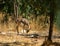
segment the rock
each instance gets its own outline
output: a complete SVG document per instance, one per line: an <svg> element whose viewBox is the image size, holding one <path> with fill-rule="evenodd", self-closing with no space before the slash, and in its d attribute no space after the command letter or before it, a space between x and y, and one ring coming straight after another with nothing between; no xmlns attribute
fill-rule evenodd
<svg viewBox="0 0 60 46"><path fill-rule="evenodd" d="M36 34L30 34L30 37L32 38L36 38L40 35Z"/></svg>

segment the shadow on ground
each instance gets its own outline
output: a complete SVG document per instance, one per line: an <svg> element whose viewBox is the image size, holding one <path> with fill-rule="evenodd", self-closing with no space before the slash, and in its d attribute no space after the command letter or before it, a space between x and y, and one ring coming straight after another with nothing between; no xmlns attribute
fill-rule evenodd
<svg viewBox="0 0 60 46"><path fill-rule="evenodd" d="M35 46L35 44L34 43L30 43L18 42L13 42L9 43L0 43L0 46Z"/></svg>
<svg viewBox="0 0 60 46"><path fill-rule="evenodd" d="M42 45L40 46L60 46L60 43L56 42L44 41Z"/></svg>

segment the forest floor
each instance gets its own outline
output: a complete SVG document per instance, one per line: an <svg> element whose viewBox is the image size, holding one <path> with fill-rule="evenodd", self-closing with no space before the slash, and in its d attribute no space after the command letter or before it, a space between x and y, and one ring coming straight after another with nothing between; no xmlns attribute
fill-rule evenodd
<svg viewBox="0 0 60 46"><path fill-rule="evenodd" d="M0 25L0 46L41 46L45 40L46 38L46 36L48 36L49 31L48 33L49 27L45 28L41 28L40 30L31 30L27 33L29 34L25 34L23 33L22 35L21 30L19 31L20 33L18 36L16 31L12 26L8 29L5 24L5 26ZM53 29L54 31L53 32L52 41L55 42L60 43L60 30L57 30L55 26ZM31 38L33 37L29 36L33 34L38 34L40 36L36 38ZM34 27L33 29L35 29ZM58 45L60 46L60 44ZM39 29L39 28L38 27L38 29Z"/></svg>
<svg viewBox="0 0 60 46"><path fill-rule="evenodd" d="M46 28L45 27L41 27L40 25L34 24L35 22L31 24L31 29L28 34L25 34L24 33L22 34L20 31L21 31L22 28L20 27L19 32L21 33L18 36L16 32L15 26L16 27L16 24L14 24L14 22L10 22L7 25L6 24L4 25L3 24L0 24L0 46L41 46L45 40L47 35L48 36L48 33L49 33L48 31L49 31L49 26L47 26ZM54 29L53 29L54 31L53 32L52 40L54 42L60 43L60 30L57 30L56 27L54 26ZM38 34L40 36L36 38L32 38L30 35L32 35L32 34ZM0 21L2 19L2 16L0 15ZM60 44L59 45L55 45L55 46L60 46ZM8 26L7 26L8 25ZM43 25L44 26L44 25Z"/></svg>
<svg viewBox="0 0 60 46"><path fill-rule="evenodd" d="M20 34L18 35L16 34L16 32L13 33L11 32L11 33L9 33L7 32L7 33L0 33L0 46L41 46L45 40L46 37L44 37L48 35L48 31L41 31L41 32L37 32L36 34L38 34L40 36L36 38L32 38L29 35L34 34L34 32L26 34L23 35L23 34ZM52 37L52 40L53 42L57 42L60 43L60 34L59 34L60 32L56 32L54 30L53 37ZM28 35L28 34L30 34ZM60 46L60 45L59 46Z"/></svg>

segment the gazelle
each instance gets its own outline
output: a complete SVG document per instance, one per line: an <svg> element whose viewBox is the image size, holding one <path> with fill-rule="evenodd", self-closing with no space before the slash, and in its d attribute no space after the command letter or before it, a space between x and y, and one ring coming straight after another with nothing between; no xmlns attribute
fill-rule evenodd
<svg viewBox="0 0 60 46"><path fill-rule="evenodd" d="M30 29L29 21L25 18L23 17L19 18L18 17L16 21L17 25L16 27L18 35L19 33L18 28L20 26L18 25L22 23L23 25L23 29L22 33L28 33Z"/></svg>

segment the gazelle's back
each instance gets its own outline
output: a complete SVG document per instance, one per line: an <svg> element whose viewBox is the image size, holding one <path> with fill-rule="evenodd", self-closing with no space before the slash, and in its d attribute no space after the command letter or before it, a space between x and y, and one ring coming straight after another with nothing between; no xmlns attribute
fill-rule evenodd
<svg viewBox="0 0 60 46"><path fill-rule="evenodd" d="M23 18L19 21L25 25L28 25L29 27L29 21L25 18Z"/></svg>

